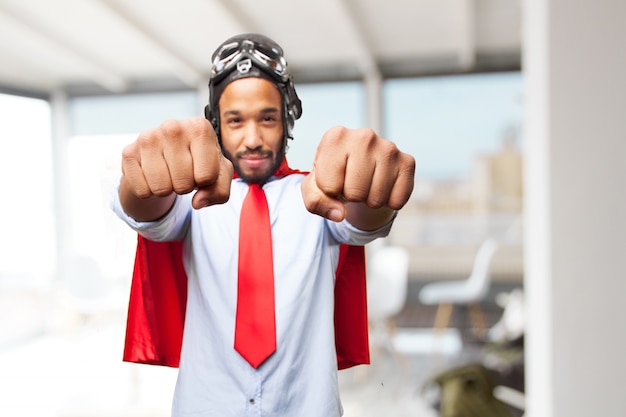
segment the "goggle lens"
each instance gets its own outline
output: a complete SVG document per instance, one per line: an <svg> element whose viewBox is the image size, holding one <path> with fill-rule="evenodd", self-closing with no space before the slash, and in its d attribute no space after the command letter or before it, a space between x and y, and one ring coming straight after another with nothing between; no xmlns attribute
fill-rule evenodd
<svg viewBox="0 0 626 417"><path fill-rule="evenodd" d="M250 58L262 69L276 76L283 82L287 80L288 76L286 72L286 62L280 51L273 48L268 48L263 45L247 40L241 42L235 42L224 45L215 56L212 66L211 73L211 79L215 82L219 81L222 77L229 73L231 68L244 58Z"/></svg>

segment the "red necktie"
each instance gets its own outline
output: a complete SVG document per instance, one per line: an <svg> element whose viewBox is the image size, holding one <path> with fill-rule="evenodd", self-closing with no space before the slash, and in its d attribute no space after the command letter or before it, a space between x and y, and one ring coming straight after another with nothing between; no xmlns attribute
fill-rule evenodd
<svg viewBox="0 0 626 417"><path fill-rule="evenodd" d="M234 347L255 369L276 350L276 337L274 295L274 281L271 230L269 216L269 211L264 191L260 184L250 184L248 193L243 203L240 220L238 278L238 293Z"/></svg>

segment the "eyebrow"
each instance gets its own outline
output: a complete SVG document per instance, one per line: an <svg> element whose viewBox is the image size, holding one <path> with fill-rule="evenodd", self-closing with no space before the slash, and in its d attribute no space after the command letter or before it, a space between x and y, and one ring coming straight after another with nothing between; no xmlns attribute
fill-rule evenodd
<svg viewBox="0 0 626 417"><path fill-rule="evenodd" d="M262 110L261 108L260 113L264 114L268 114L279 113L279 109L275 107L268 107L263 109ZM237 110L226 110L223 114L223 116L228 116L230 115L237 116L241 114L241 111Z"/></svg>

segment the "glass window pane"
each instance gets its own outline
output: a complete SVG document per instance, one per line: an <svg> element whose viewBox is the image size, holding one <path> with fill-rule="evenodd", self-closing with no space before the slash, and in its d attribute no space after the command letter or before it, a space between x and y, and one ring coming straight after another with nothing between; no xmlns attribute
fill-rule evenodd
<svg viewBox="0 0 626 417"><path fill-rule="evenodd" d="M156 126L166 119L182 119L203 114L203 104L199 105L196 91L176 92L145 94L136 94L101 96L83 97L73 98L70 102L71 126L73 134L78 135L127 134L141 131Z"/></svg>
<svg viewBox="0 0 626 417"><path fill-rule="evenodd" d="M522 78L519 72L482 74L458 76L447 76L389 80L384 85L384 123L387 136L397 142L402 149L414 155L417 163L417 176L429 178L450 178L467 177L475 157L480 153L493 151L499 148L503 140L511 134L519 136L522 119Z"/></svg>
<svg viewBox="0 0 626 417"><path fill-rule="evenodd" d="M294 141L290 142L287 156L291 166L303 170L311 170L317 147L324 133L330 128L337 125L341 125L351 128L365 127L365 100L363 86L360 82L345 82L343 83L305 84L296 86L298 95L302 102L303 110L302 117L295 122L294 135Z"/></svg>
<svg viewBox="0 0 626 417"><path fill-rule="evenodd" d="M49 320L50 307L53 301L50 295L53 284L56 253L53 207L53 179L51 161L50 109L48 103L43 100L0 94L0 112L3 116L0 125L0 186L3 196L0 208L0 338L0 352L43 332Z"/></svg>
<svg viewBox="0 0 626 417"><path fill-rule="evenodd" d="M0 112L3 116L0 126L0 186L5 197L0 208L0 228L2 235L0 242L0 279L2 283L38 288L49 285L55 256L55 248L53 210L53 180L51 158L50 109L48 103L44 100L5 95L0 95Z"/></svg>

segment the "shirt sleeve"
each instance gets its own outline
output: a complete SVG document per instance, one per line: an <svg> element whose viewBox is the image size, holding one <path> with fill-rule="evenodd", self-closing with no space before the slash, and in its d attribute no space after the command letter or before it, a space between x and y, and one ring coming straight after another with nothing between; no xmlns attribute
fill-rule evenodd
<svg viewBox="0 0 626 417"><path fill-rule="evenodd" d="M187 231L190 222L191 206L191 194L181 196L177 194L174 204L168 213L163 217L157 221L143 222L135 220L123 210L119 197L119 180L113 193L110 205L115 214L138 233L147 239L154 241L172 241L182 239Z"/></svg>
<svg viewBox="0 0 626 417"><path fill-rule="evenodd" d="M332 236L338 243L354 245L364 245L378 238L386 237L390 232L393 223L397 215L397 211L390 221L385 225L378 229L371 231L360 230L352 225L346 220L339 222L334 222L330 220L326 220L326 224Z"/></svg>

